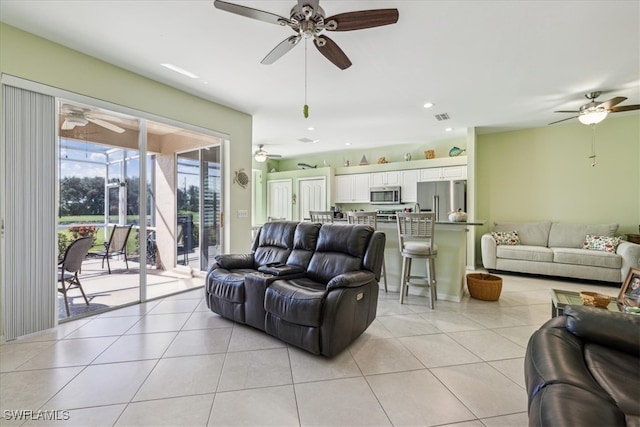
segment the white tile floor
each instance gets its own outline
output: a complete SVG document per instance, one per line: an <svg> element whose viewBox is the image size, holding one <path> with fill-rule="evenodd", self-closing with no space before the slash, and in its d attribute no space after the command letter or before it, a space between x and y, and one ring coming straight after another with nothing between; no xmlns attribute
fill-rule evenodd
<svg viewBox="0 0 640 427"><path fill-rule="evenodd" d="M429 310L427 299L411 296L403 306L398 303L398 293L380 293L377 320L348 349L332 359L311 355L254 329L224 319L206 309L202 288L151 302L65 323L58 328L0 345L0 425L129 426L332 426L336 425L403 426L526 426L527 420L523 368L523 356L529 335L550 317L550 289L593 290L615 296L618 288L505 275L501 299L496 302L477 301L466 296L461 303L438 301L436 310ZM66 420L43 421L54 410L63 411L53 415ZM22 420L15 419L19 410L32 410L31 415L23 413Z"/></svg>

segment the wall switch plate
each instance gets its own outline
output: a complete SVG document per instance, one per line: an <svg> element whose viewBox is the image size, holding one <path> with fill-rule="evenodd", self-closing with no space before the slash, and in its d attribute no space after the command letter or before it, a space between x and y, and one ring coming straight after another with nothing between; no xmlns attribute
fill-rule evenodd
<svg viewBox="0 0 640 427"><path fill-rule="evenodd" d="M237 213L237 217L240 218L248 218L248 210L238 210Z"/></svg>

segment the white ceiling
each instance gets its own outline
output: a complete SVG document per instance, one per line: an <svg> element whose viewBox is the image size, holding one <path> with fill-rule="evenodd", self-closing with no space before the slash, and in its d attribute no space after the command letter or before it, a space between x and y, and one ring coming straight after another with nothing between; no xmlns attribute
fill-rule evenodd
<svg viewBox="0 0 640 427"><path fill-rule="evenodd" d="M330 36L354 63L342 72L308 44L308 92L309 118L303 118L304 92L304 41L272 65L260 65L261 59L277 44L294 33L290 29L238 16L215 8L212 1L84 0L0 0L0 18L3 22L161 82L253 115L253 145L264 144L267 151L288 157L309 153L398 144L423 144L466 135L467 127L476 127L480 133L540 126L571 115L552 113L559 109L576 109L587 101L582 95L593 90L603 90L600 102L619 95L630 98L620 105L640 104L640 1L483 1L381 1L353 1L319 0L327 15L366 9L398 8L400 20L394 25L350 32L333 32ZM288 17L295 0L239 1L235 3ZM159 65L168 62L195 73L200 78L192 80ZM434 114L449 113L449 121L437 121ZM298 138L320 140L314 144L303 144ZM428 111L421 106L428 100L436 105Z"/></svg>

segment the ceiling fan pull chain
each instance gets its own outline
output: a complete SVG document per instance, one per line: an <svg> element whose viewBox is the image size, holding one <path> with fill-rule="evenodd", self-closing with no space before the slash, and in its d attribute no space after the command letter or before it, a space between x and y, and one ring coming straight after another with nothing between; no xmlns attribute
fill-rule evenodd
<svg viewBox="0 0 640 427"><path fill-rule="evenodd" d="M304 83L305 103L303 109L303 114L305 118L308 118L309 114L309 108L307 102L307 51L308 39L305 38L305 42L304 65Z"/></svg>

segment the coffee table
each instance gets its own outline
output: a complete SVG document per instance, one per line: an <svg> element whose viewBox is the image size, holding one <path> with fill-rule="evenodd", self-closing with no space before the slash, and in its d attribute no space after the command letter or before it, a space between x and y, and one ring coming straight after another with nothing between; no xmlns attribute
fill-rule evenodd
<svg viewBox="0 0 640 427"><path fill-rule="evenodd" d="M553 289L551 291L551 297L552 301L551 310L552 317L554 317L562 315L566 305L583 305L579 292L563 290ZM620 309L616 298L613 298L607 308L610 311L620 311Z"/></svg>

